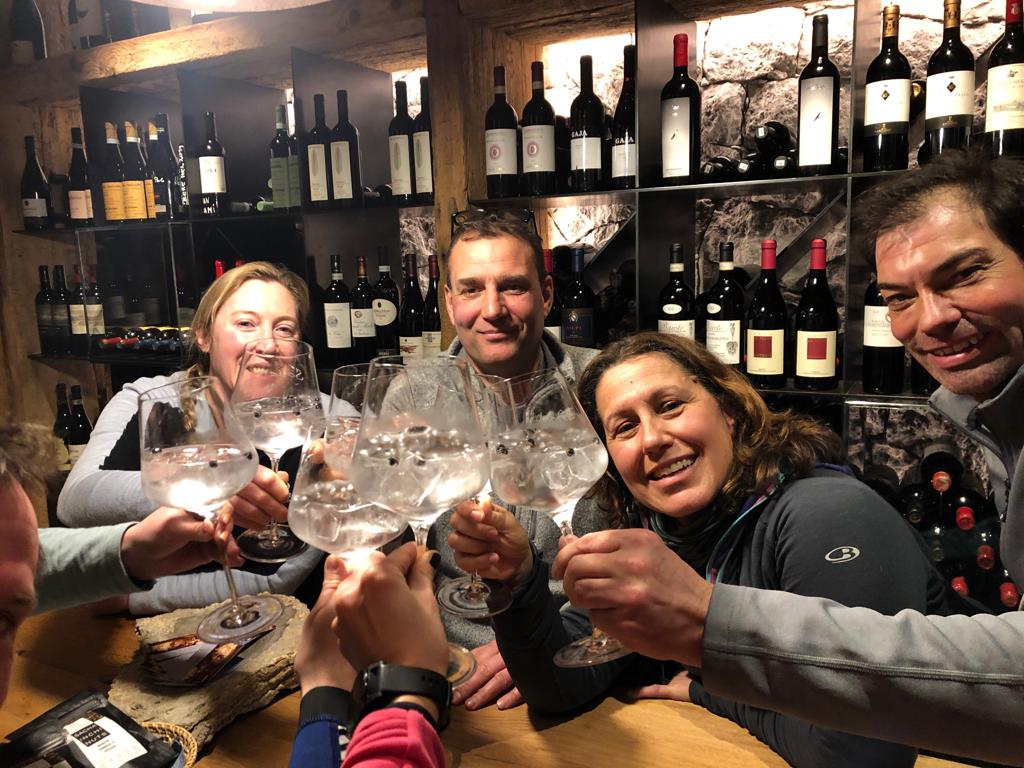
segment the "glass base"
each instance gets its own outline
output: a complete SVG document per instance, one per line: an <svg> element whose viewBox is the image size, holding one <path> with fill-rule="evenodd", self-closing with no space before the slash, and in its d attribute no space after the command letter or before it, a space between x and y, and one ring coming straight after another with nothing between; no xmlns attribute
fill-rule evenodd
<svg viewBox="0 0 1024 768"><path fill-rule="evenodd" d="M261 530L250 530L235 539L243 555L246 559L256 562L276 564L281 563L301 553L307 549L309 545L296 537L290 530L287 525L278 524L276 538L269 527Z"/></svg>
<svg viewBox="0 0 1024 768"><path fill-rule="evenodd" d="M456 687L470 678L475 671L477 665L475 656L467 649L454 643L448 642L449 658L446 676L452 686Z"/></svg>
<svg viewBox="0 0 1024 768"><path fill-rule="evenodd" d="M554 663L558 666L564 668L579 668L592 666L609 662L628 655L632 652L625 649L620 642L602 632L596 628L591 635L577 640L560 649L554 656Z"/></svg>
<svg viewBox="0 0 1024 768"><path fill-rule="evenodd" d="M469 576L464 576L445 582L437 591L437 598L441 607L448 612L458 616L473 619L485 619L501 613L512 604L512 592L504 583L495 581L486 582L479 578L475 579Z"/></svg>
<svg viewBox="0 0 1024 768"><path fill-rule="evenodd" d="M281 602L272 596L245 596L238 599L242 610L237 617L230 602L226 605L208 614L198 626L197 635L204 642L218 644L234 641L256 634L266 629L281 616L283 609Z"/></svg>

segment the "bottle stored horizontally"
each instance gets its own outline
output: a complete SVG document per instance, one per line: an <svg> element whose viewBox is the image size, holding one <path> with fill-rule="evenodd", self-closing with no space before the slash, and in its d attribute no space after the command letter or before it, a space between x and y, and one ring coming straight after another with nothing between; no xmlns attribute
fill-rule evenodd
<svg viewBox="0 0 1024 768"><path fill-rule="evenodd" d="M275 135L269 145L272 199L275 211L286 211L292 208L292 202L290 196L291 189L289 160L291 151L289 136L287 131L286 110L285 105L276 105L275 110Z"/></svg>
<svg viewBox="0 0 1024 768"><path fill-rule="evenodd" d="M399 321L399 348L404 360L419 358L424 356L423 340L424 301L416 274L416 254L406 254L404 261L405 279Z"/></svg>
<svg viewBox="0 0 1024 768"><path fill-rule="evenodd" d="M67 436L67 441L70 463L73 469L88 444L92 431L92 424L84 408L81 389L80 385L73 385L70 390L71 394L70 400L71 420Z"/></svg>
<svg viewBox="0 0 1024 768"><path fill-rule="evenodd" d="M71 426L72 418L68 400L67 384L59 382L56 386L56 398L57 410L52 432L57 453L57 471L62 472L70 472L71 464L68 448L68 436Z"/></svg>
<svg viewBox="0 0 1024 768"><path fill-rule="evenodd" d="M315 94L313 98L314 108L314 125L307 134L305 144L306 177L307 181L306 195L308 207L313 210L326 210L332 208L330 153L331 133L326 124L324 94Z"/></svg>
<svg viewBox="0 0 1024 768"><path fill-rule="evenodd" d="M365 255L360 254L357 258L357 281L351 292L351 325L353 342L354 362L361 363L366 363L376 356L376 330L374 322L373 305L373 291L368 280L367 264Z"/></svg>
<svg viewBox="0 0 1024 768"><path fill-rule="evenodd" d="M441 353L441 338L442 324L439 306L439 273L438 258L436 254L430 254L428 258L429 280L427 292L424 301L423 340L423 351L425 356L433 356Z"/></svg>
<svg viewBox="0 0 1024 768"><path fill-rule="evenodd" d="M959 482L948 495L948 510L951 524L963 531L972 531L978 524L988 520L993 520L997 515L994 507L990 502L986 495L980 479L974 472L964 471Z"/></svg>
<svg viewBox="0 0 1024 768"><path fill-rule="evenodd" d="M429 82L427 77L420 77L420 86L421 109L413 123L413 147L416 202L421 205L432 205L434 201L431 120L429 102Z"/></svg>
<svg viewBox="0 0 1024 768"><path fill-rule="evenodd" d="M755 387L762 389L782 388L786 383L785 356L788 321L788 311L777 282L777 244L775 240L764 240L761 245L760 274L747 313L746 371L748 378Z"/></svg>
<svg viewBox="0 0 1024 768"><path fill-rule="evenodd" d="M507 100L505 73L504 66L495 66L494 71L493 102L486 112L485 119L485 171L488 198L493 199L515 196L518 192L517 125L517 114Z"/></svg>
<svg viewBox="0 0 1024 768"><path fill-rule="evenodd" d="M938 525L939 520L938 499L936 494L927 482L923 481L920 466L912 466L906 473L899 487L899 502L896 506L907 521L914 527L923 532Z"/></svg>
<svg viewBox="0 0 1024 768"><path fill-rule="evenodd" d="M993 157L1010 156L1024 156L1024 14L1021 0L1006 0L1005 31L1003 37L994 46L989 58L987 76L986 115L985 128L987 140Z"/></svg>
<svg viewBox="0 0 1024 768"><path fill-rule="evenodd" d="M413 203L415 191L412 167L414 122L408 111L408 102L407 87L405 81L396 81L395 86L396 110L395 115L390 122L388 131L392 198L396 203Z"/></svg>
<svg viewBox="0 0 1024 768"><path fill-rule="evenodd" d="M964 149L969 146L973 124L975 84L975 59L969 48L961 41L960 24L961 0L944 0L943 41L930 58L927 67L925 142L928 157L932 158L949 149Z"/></svg>
<svg viewBox="0 0 1024 768"><path fill-rule="evenodd" d="M570 345L593 348L597 346L597 333L595 311L597 304L595 295L585 280L585 250L582 244L576 244L571 247L572 278L562 298L561 334L563 342Z"/></svg>
<svg viewBox="0 0 1024 768"><path fill-rule="evenodd" d="M391 268L387 261L386 249L378 247L378 279L373 288L373 318L376 336L376 348L378 356L399 354L399 288L390 275Z"/></svg>
<svg viewBox="0 0 1024 768"><path fill-rule="evenodd" d="M554 194L557 190L556 179L555 114L551 105L544 97L545 84L543 63L535 60L531 65L532 97L523 108L522 121L522 158L523 172L521 189L524 195L541 195Z"/></svg>
<svg viewBox="0 0 1024 768"><path fill-rule="evenodd" d="M799 389L816 390L834 389L838 382L837 372L838 336L838 312L828 284L826 269L826 242L822 239L814 239L811 244L810 268L795 315L795 369L794 386Z"/></svg>
<svg viewBox="0 0 1024 768"><path fill-rule="evenodd" d="M912 73L909 61L899 50L899 28L900 10L898 5L888 5L883 9L882 42L880 52L869 65L866 77L864 113L864 170L869 172L907 169L908 163Z"/></svg>
<svg viewBox="0 0 1024 768"><path fill-rule="evenodd" d="M705 346L724 363L738 367L742 366L745 330L744 326L745 312L743 290L734 277L734 250L731 241L719 245L719 279L709 290L704 309L704 324Z"/></svg>
<svg viewBox="0 0 1024 768"><path fill-rule="evenodd" d="M35 308L37 323L37 327L40 343L40 353L45 354L55 354L53 318L51 309L52 295L50 284L49 271L47 265L40 265L38 269L39 279L39 290L35 297Z"/></svg>
<svg viewBox="0 0 1024 768"><path fill-rule="evenodd" d="M199 153L200 189L199 209L203 216L219 216L228 214L228 199L227 192L225 151L217 136L216 119L214 112L205 112L206 139Z"/></svg>
<svg viewBox="0 0 1024 768"><path fill-rule="evenodd" d="M323 308L326 342L327 364L334 368L349 362L353 352L352 315L352 305L350 292L344 281L341 256L336 254L330 256L331 280L323 295Z"/></svg>
<svg viewBox="0 0 1024 768"><path fill-rule="evenodd" d="M553 254L551 249L543 249L545 272L545 280L551 279L552 300L550 308L546 315L544 323L545 330L549 332L560 341L562 337L562 306L560 296L553 273Z"/></svg>
<svg viewBox="0 0 1024 768"><path fill-rule="evenodd" d="M862 368L862 385L865 392L875 394L897 394L902 392L904 383L905 355L904 346L892 333L887 306L877 286L877 279L872 279L865 292Z"/></svg>
<svg viewBox="0 0 1024 768"><path fill-rule="evenodd" d="M80 128L74 126L71 130L72 148L72 153L69 167L68 182L69 219L71 227L81 227L92 226L95 222L92 201L92 195L88 171L88 165Z"/></svg>
<svg viewBox="0 0 1024 768"><path fill-rule="evenodd" d="M611 186L616 189L631 189L637 187L636 98L636 45L626 45L623 51L623 82L619 100L614 113L612 133L611 175Z"/></svg>
<svg viewBox="0 0 1024 768"><path fill-rule="evenodd" d="M125 136L124 155L124 188L125 222L142 222L150 219L150 199L153 193L152 180L140 149L140 140L134 124L129 121L124 121Z"/></svg>
<svg viewBox="0 0 1024 768"><path fill-rule="evenodd" d="M673 75L663 88L661 94L661 119L662 183L667 184L681 184L693 181L698 172L701 154L700 147L700 124L701 98L698 84L688 75L689 39L687 34L676 34L673 43Z"/></svg>
<svg viewBox="0 0 1024 768"><path fill-rule="evenodd" d="M658 332L695 339L695 326L693 294L684 277L685 264L683 246L679 243L673 243L670 247L669 278L659 293L658 307Z"/></svg>
<svg viewBox="0 0 1024 768"><path fill-rule="evenodd" d="M64 265L55 265L53 271L54 286L51 292L51 313L53 322L54 354L68 355L72 353L70 304L72 299L66 285Z"/></svg>
<svg viewBox="0 0 1024 768"><path fill-rule="evenodd" d="M898 509L900 505L900 482L898 474L891 466L884 464L870 464L865 466L860 479L893 507Z"/></svg>
<svg viewBox="0 0 1024 768"><path fill-rule="evenodd" d="M798 153L797 164L800 172L805 175L829 174L836 170L838 140L840 83L838 69L828 56L828 14L814 15L812 23L812 47L810 60L801 73L799 79L798 112Z"/></svg>
<svg viewBox="0 0 1024 768"><path fill-rule="evenodd" d="M571 132L570 163L572 192L591 192L601 189L605 179L602 164L602 143L605 136L605 107L593 91L593 65L591 56L585 55L580 57L580 94L573 100L570 110L570 128Z"/></svg>
<svg viewBox="0 0 1024 768"><path fill-rule="evenodd" d="M332 194L336 205L343 208L358 206L362 204L363 198L361 175L361 157L359 141L359 132L355 125L351 123L349 113L348 94L346 90L338 90L336 94L338 117L338 121L332 132L331 147Z"/></svg>
<svg viewBox="0 0 1024 768"><path fill-rule="evenodd" d="M25 230L44 230L52 227L51 213L50 188L37 156L34 136L25 136L24 141L26 158L20 184L23 222Z"/></svg>

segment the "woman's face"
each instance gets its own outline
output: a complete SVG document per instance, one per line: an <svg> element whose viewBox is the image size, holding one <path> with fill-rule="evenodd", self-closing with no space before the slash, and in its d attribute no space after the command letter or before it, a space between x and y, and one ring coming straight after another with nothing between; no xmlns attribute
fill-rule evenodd
<svg viewBox="0 0 1024 768"><path fill-rule="evenodd" d="M675 518L683 518L706 508L718 495L729 473L733 460L733 420L726 416L710 393L666 355L653 353L629 359L608 369L599 381L596 391L596 402L610 456L633 497L647 508Z"/></svg>
<svg viewBox="0 0 1024 768"><path fill-rule="evenodd" d="M227 392L231 391L235 383L246 344L251 341L269 338L297 338L300 334L296 302L291 294L281 283L259 280L248 280L239 287L220 307L215 317L209 338L197 338L199 348L210 355L210 373L221 381Z"/></svg>

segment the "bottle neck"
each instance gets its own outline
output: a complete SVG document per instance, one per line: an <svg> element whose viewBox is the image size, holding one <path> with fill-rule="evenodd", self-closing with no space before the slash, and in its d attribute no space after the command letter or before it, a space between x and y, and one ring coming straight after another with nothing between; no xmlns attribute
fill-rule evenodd
<svg viewBox="0 0 1024 768"><path fill-rule="evenodd" d="M337 99L338 118L340 123L347 123L349 119L348 97L346 92L339 92Z"/></svg>
<svg viewBox="0 0 1024 768"><path fill-rule="evenodd" d="M505 103L507 100L506 86L503 84L496 84L493 89L494 99L494 103Z"/></svg>
<svg viewBox="0 0 1024 768"><path fill-rule="evenodd" d="M206 135L207 141L217 141L217 132L215 119L211 116L206 116Z"/></svg>
<svg viewBox="0 0 1024 768"><path fill-rule="evenodd" d="M419 116L425 118L429 118L430 113L429 106L429 91L428 87L425 83L421 85L421 110Z"/></svg>
<svg viewBox="0 0 1024 768"><path fill-rule="evenodd" d="M401 115L408 116L408 104L406 91L404 89L396 92L396 115L403 116Z"/></svg>
<svg viewBox="0 0 1024 768"><path fill-rule="evenodd" d="M1006 31L1008 35L1012 33L1020 34L1024 29L1024 10L1021 9L1024 4L1021 0L1007 0L1005 18Z"/></svg>
<svg viewBox="0 0 1024 768"><path fill-rule="evenodd" d="M592 64L588 61L581 63L581 94L593 94L593 79Z"/></svg>
<svg viewBox="0 0 1024 768"><path fill-rule="evenodd" d="M314 103L314 111L315 123L317 127L325 127L325 109L323 99L317 99Z"/></svg>
<svg viewBox="0 0 1024 768"><path fill-rule="evenodd" d="M576 278L581 281L583 277L585 265L584 264L584 255L582 252L572 253L572 270Z"/></svg>
<svg viewBox="0 0 1024 768"><path fill-rule="evenodd" d="M960 40L961 9L959 0L955 2L946 1L944 8L943 31L943 42L946 43Z"/></svg>

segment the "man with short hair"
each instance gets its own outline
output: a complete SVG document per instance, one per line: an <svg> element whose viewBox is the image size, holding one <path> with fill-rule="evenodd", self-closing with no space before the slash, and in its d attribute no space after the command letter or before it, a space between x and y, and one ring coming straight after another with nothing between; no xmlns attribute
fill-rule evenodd
<svg viewBox="0 0 1024 768"><path fill-rule="evenodd" d="M1024 766L1024 613L939 617L906 610L892 617L815 598L706 582L684 564L664 583L688 585L660 595L637 594L625 576L637 569L636 553L614 548L600 532L566 545L555 560L551 575L563 577L572 603L588 609L596 625L642 654L700 667L704 689L715 696L788 714L828 728L950 753ZM860 203L855 229L867 237L896 336L942 386L932 397L932 406L984 447L1002 525L1001 558L1018 584L1024 581L1024 163L1003 159L992 162L982 152L946 152L924 168L881 183Z"/></svg>

